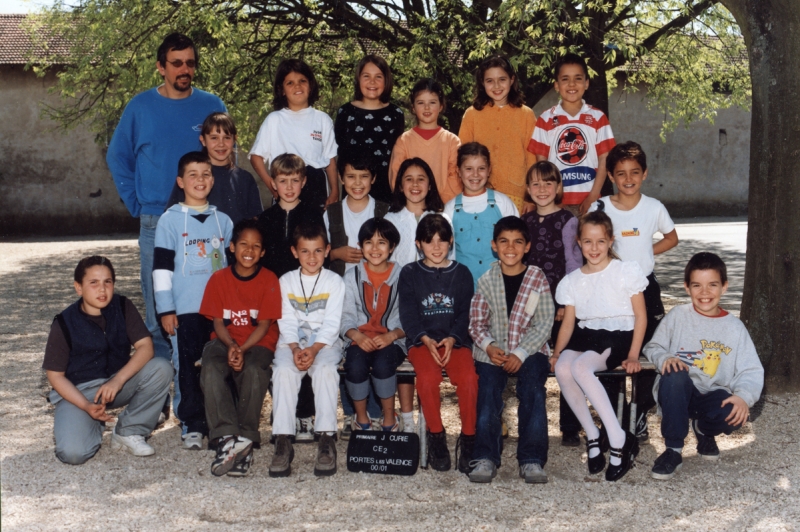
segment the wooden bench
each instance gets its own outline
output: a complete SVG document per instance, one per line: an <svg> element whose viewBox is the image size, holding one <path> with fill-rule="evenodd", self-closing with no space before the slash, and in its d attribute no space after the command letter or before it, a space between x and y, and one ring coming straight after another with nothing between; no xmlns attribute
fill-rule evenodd
<svg viewBox="0 0 800 532"><path fill-rule="evenodd" d="M599 377L609 377L625 379L631 377L631 394L629 431L636 435L637 406L636 399L637 382L639 373L629 375L621 366L612 370L608 370L595 373ZM427 467L427 446L425 418L420 404L418 412L417 432L420 443L420 467ZM621 386L619 391L616 410L618 422L622 425L623 413L627 387ZM412 364L406 359L397 369L397 376L417 377ZM641 371L655 371L655 366L644 357L640 357ZM343 375L345 371L342 364L339 369L339 373ZM548 377L555 377L555 373L549 373ZM443 377L447 377L443 369Z"/></svg>

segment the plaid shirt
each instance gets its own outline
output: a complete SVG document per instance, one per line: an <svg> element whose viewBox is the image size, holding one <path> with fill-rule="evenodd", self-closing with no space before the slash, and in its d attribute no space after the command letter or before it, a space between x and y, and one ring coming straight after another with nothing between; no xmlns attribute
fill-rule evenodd
<svg viewBox="0 0 800 532"><path fill-rule="evenodd" d="M547 344L553 324L555 309L548 282L541 269L529 265L509 317L506 308L505 287L499 262L494 262L489 271L479 278L477 290L471 302L469 332L474 342L473 355L478 362L492 363L485 351L492 342L509 354L515 354L523 363L529 355L540 352L550 357L550 350Z"/></svg>

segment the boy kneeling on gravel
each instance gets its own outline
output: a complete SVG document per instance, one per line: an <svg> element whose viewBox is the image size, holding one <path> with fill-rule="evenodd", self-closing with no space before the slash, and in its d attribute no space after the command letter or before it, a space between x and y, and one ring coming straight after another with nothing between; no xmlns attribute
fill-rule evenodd
<svg viewBox="0 0 800 532"><path fill-rule="evenodd" d="M720 454L714 437L720 434L730 434L747 422L750 408L759 397L763 386L764 372L753 343L742 322L719 306L720 298L728 288L726 265L714 253L703 252L692 256L685 269L685 287L692 303L676 307L665 317L644 349L645 356L654 364L660 373L654 389L662 415L661 431L667 448L656 460L650 476L656 479L669 480L682 466L681 454L690 421L697 440L697 452L704 459L717 460Z"/></svg>

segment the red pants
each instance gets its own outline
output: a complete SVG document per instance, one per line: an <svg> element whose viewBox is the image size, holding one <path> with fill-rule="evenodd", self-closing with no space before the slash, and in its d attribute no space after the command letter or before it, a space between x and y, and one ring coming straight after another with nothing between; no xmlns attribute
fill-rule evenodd
<svg viewBox="0 0 800 532"><path fill-rule="evenodd" d="M455 386L458 399L462 426L460 431L465 435L475 435L476 430L478 377L476 373L471 349L465 347L453 348L449 362L443 368L437 364L427 347L423 345L410 348L408 352L408 358L416 372L416 387L423 412L430 432L437 433L444 431L440 412L441 400L439 387L442 381L442 369L444 369L451 382ZM439 355L443 354L445 348L439 348Z"/></svg>

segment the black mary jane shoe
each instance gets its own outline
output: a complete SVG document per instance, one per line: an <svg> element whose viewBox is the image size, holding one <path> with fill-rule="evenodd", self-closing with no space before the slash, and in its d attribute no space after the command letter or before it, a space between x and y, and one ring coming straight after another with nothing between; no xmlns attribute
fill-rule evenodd
<svg viewBox="0 0 800 532"><path fill-rule="evenodd" d="M634 460L639 451L639 446L637 438L626 430L626 439L622 449L610 448L610 455L621 459L620 465L610 465L606 471L606 481L616 481L622 478L634 465Z"/></svg>
<svg viewBox="0 0 800 532"><path fill-rule="evenodd" d="M600 438L587 441L587 456L592 449L596 449L601 450L597 456L588 458L588 467L590 475L594 475L602 472L606 465L606 459L601 449Z"/></svg>

